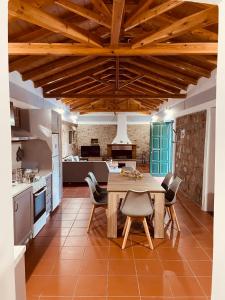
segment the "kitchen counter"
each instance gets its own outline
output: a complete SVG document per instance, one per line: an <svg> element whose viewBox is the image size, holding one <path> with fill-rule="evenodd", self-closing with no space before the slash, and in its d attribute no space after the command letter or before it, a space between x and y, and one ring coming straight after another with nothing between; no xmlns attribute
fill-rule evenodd
<svg viewBox="0 0 225 300"><path fill-rule="evenodd" d="M32 185L31 183L19 183L17 184L12 186L12 197L14 197L21 193L27 189L33 186Z"/></svg>
<svg viewBox="0 0 225 300"><path fill-rule="evenodd" d="M52 170L50 169L42 169L44 170L40 170L38 174L39 176L43 176L46 177L50 175L51 173L52 175Z"/></svg>

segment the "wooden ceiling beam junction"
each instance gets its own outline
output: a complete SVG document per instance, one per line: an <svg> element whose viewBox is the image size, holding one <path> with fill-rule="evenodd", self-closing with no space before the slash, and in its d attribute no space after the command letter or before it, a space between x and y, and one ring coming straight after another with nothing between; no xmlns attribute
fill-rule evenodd
<svg viewBox="0 0 225 300"><path fill-rule="evenodd" d="M112 20L111 29L111 46L114 47L118 47L121 29L124 12L125 4L125 0L113 0Z"/></svg>

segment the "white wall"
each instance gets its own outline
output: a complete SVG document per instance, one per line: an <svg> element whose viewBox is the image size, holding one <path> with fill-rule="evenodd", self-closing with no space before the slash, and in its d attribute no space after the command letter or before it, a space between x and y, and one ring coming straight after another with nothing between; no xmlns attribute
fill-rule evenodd
<svg viewBox="0 0 225 300"><path fill-rule="evenodd" d="M224 188L225 170L225 139L224 135L225 129L225 62L224 58L225 56L225 0L220 3L219 10L219 41L218 58L217 81L216 115L216 148L215 177L215 188L214 211L214 240L213 263L212 295L212 300L221 300L225 298L225 236L224 232L225 228L225 192Z"/></svg>
<svg viewBox="0 0 225 300"><path fill-rule="evenodd" d="M1 84L0 92L0 128L2 129L1 134L0 162L1 170L0 174L1 190L0 226L0 298L6 300L14 300L15 298L14 260L13 253L14 248L13 233L13 208L11 194L11 143L10 120L9 94L8 79L8 49L7 44L8 36L7 27L8 29L7 20L7 6L8 0L0 0L0 51L1 55L0 64L0 86Z"/></svg>

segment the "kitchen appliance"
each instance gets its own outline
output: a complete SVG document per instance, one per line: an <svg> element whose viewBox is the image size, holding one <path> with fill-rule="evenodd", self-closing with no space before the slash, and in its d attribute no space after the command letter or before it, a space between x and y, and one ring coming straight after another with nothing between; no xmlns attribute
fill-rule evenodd
<svg viewBox="0 0 225 300"><path fill-rule="evenodd" d="M62 180L61 179L60 165L61 161L60 157L59 138L59 134L54 134L56 133L52 134L52 211L59 205L61 197Z"/></svg>
<svg viewBox="0 0 225 300"><path fill-rule="evenodd" d="M46 181L45 177L40 177L39 180L35 181L32 183L33 191L33 237L35 237L43 227L46 223L46 188Z"/></svg>

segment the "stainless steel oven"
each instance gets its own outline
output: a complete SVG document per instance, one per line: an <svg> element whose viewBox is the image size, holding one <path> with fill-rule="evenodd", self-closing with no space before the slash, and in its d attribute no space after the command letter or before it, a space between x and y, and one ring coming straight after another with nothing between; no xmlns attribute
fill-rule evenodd
<svg viewBox="0 0 225 300"><path fill-rule="evenodd" d="M46 187L44 187L40 189L40 190L33 194L33 199L34 217L34 225L46 212Z"/></svg>

